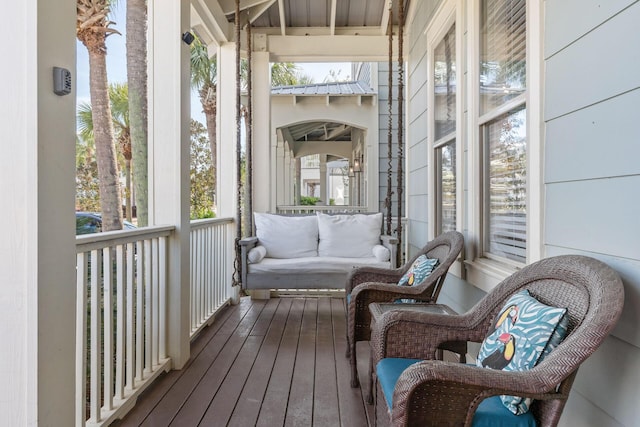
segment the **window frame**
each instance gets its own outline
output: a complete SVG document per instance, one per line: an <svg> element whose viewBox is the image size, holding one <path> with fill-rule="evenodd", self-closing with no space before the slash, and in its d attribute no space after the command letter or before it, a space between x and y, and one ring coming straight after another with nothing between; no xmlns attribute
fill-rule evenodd
<svg viewBox="0 0 640 427"><path fill-rule="evenodd" d="M524 104L526 109L527 159L527 187L526 264L543 258L544 208L543 154L544 136L543 105L544 93L543 5L539 2L526 0L526 91L488 114L480 115L480 2L476 0L444 0L425 29L427 66L427 105L434 106L433 85L435 39L439 42L452 23L456 23L456 99L457 121L455 134L456 140L456 215L457 229L465 234L464 263L458 270L456 262L450 271L481 289L488 292L501 281L521 268L522 264L485 253L482 249L484 204L480 198L483 187L481 162L484 154L481 142L481 127L492 120L511 111ZM434 238L436 231L437 171L436 150L444 141L434 141L434 108L428 108L428 135L427 166L433 170L428 175L433 181L429 187L431 195L427 197L429 217L433 219L429 227L430 238Z"/></svg>
<svg viewBox="0 0 640 427"><path fill-rule="evenodd" d="M463 121L463 107L462 88L465 84L461 66L463 57L462 27L463 0L452 0L443 2L425 32L428 41L427 48L427 67L428 71L427 86L427 103L431 106L435 106L435 84L434 80L435 68L435 49L455 24L455 31L456 97L455 115L456 119L456 129L435 141L435 108L428 108L428 143L427 166L433 171L429 175L432 182L429 188L433 196L427 198L429 215L432 220L429 227L430 239L434 239L439 232L438 214L440 198L438 192L442 189L442 184L439 180L439 175L437 154L439 149L453 142L456 154L455 170L456 180L456 222L455 229L461 232L463 225L461 211L463 202L462 193L462 166L464 162L462 156L462 138L465 132L465 125ZM461 263L454 263L450 268L450 272L459 276L463 275L463 268Z"/></svg>

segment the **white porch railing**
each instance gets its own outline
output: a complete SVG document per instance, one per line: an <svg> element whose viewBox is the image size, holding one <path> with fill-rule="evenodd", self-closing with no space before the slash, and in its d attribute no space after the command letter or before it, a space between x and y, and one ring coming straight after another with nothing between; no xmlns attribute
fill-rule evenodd
<svg viewBox="0 0 640 427"><path fill-rule="evenodd" d="M212 322L217 311L229 302L231 298L231 282L234 254L234 221L231 217L227 219L209 219L192 221L190 238L191 264L191 336L195 335L204 327Z"/></svg>
<svg viewBox="0 0 640 427"><path fill-rule="evenodd" d="M76 237L77 257L76 383L76 426L104 426L124 416L133 406L138 395L162 372L170 369L170 361L166 353L167 240L176 227L166 226L100 233ZM191 222L190 241L190 301L191 337L213 320L217 311L230 301L232 296L231 282L234 254L234 219L209 219Z"/></svg>
<svg viewBox="0 0 640 427"><path fill-rule="evenodd" d="M167 240L175 226L149 227L133 231L114 231L77 237L77 284L76 359L76 426L93 425L107 425L127 412L134 403L136 398L161 371L170 369L170 360L166 354L166 298Z"/></svg>
<svg viewBox="0 0 640 427"><path fill-rule="evenodd" d="M365 213L369 209L365 206L345 206L327 205L281 205L276 207L276 212L280 214L312 214L316 212L329 213Z"/></svg>

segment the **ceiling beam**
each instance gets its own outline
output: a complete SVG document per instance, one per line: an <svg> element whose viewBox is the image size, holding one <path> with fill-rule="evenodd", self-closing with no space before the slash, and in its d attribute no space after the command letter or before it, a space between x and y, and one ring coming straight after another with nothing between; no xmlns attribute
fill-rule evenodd
<svg viewBox="0 0 640 427"><path fill-rule="evenodd" d="M249 18L249 22L252 23L271 7L277 0L269 0L262 3L262 4L251 7L248 12Z"/></svg>
<svg viewBox="0 0 640 427"><path fill-rule="evenodd" d="M327 140L332 140L350 132L352 127L347 125L342 125L338 127L331 130L326 137Z"/></svg>
<svg viewBox="0 0 640 427"><path fill-rule="evenodd" d="M236 4L235 0L219 0L218 2L221 8L226 15L235 14ZM240 10L244 10L249 9L253 7L261 5L263 3L271 1L269 0L240 0Z"/></svg>
<svg viewBox="0 0 640 427"><path fill-rule="evenodd" d="M335 35L335 25L337 9L337 0L331 0L331 9L330 14L331 12L330 19L330 35Z"/></svg>
<svg viewBox="0 0 640 427"><path fill-rule="evenodd" d="M327 62L380 61L388 60L388 38L382 35L372 36L282 36L273 36L268 36L267 49L270 53L270 61L275 62ZM395 52L397 48L397 38L393 38Z"/></svg>
<svg viewBox="0 0 640 427"><path fill-rule="evenodd" d="M281 34L282 36L286 36L286 28L287 30L286 23L286 19L284 9L284 0L278 0L279 17Z"/></svg>
<svg viewBox="0 0 640 427"><path fill-rule="evenodd" d="M383 12L381 20L380 29L380 34L384 35L388 35L388 30L390 15L391 0L387 0L389 1L385 1L385 4L383 8Z"/></svg>
<svg viewBox="0 0 640 427"><path fill-rule="evenodd" d="M229 41L233 39L232 34L233 34L232 27L228 21L217 0L191 0L192 10L199 16L200 20L215 40L218 45Z"/></svg>

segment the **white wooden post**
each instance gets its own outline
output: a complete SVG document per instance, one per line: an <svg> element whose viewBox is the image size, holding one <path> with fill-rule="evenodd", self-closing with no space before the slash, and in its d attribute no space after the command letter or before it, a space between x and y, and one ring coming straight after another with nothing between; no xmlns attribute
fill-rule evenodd
<svg viewBox="0 0 640 427"><path fill-rule="evenodd" d="M255 212L268 212L270 208L270 199L269 195L271 190L270 159L271 155L270 148L270 137L271 133L270 126L270 97L271 93L269 63L269 53L265 51L253 51L252 56L253 62L252 66L253 86L253 151L254 155L253 170L254 175L253 186L253 206ZM260 35L254 37L254 46L256 50L265 48L263 43L266 37Z"/></svg>
<svg viewBox="0 0 640 427"><path fill-rule="evenodd" d="M4 161L0 173L1 223L5 225L0 243L0 333L2 337L0 379L0 411L3 425L20 426L74 426L75 388L75 328L76 296L75 285L74 179L75 129L75 4L61 0L26 0L17 2L3 2L2 11L5 18L0 30L0 55L4 66L0 68L0 76L5 83L0 101L0 121L2 125L0 148ZM54 66L66 68L72 72L73 89L70 95L60 96L53 94L52 71Z"/></svg>
<svg viewBox="0 0 640 427"><path fill-rule="evenodd" d="M172 358L173 368L180 369L189 358L190 323L189 250L190 224L189 212L190 110L190 47L181 41L181 34L190 28L190 1L184 0L167 2L149 2L149 29L150 39L149 60L150 94L149 105L149 211L150 223L156 225L173 224L177 227L168 242L167 289L167 355Z"/></svg>
<svg viewBox="0 0 640 427"><path fill-rule="evenodd" d="M218 137L217 149L218 153L217 178L217 216L222 217L228 217L237 218L237 187L236 168L237 162L236 147L237 139L236 116L237 103L236 96L236 43L225 43L218 48L218 83L217 87L218 93L217 123ZM239 302L239 289L234 288L231 297L234 303ZM235 260L235 249L232 243L228 259ZM230 270L229 281L231 283L234 271L232 263ZM231 240L236 239L235 229Z"/></svg>
<svg viewBox="0 0 640 427"><path fill-rule="evenodd" d="M328 193L327 189L328 185L327 172L327 163L326 165L327 156L323 153L320 157L319 171L320 175L320 197L321 201L320 204L329 205Z"/></svg>

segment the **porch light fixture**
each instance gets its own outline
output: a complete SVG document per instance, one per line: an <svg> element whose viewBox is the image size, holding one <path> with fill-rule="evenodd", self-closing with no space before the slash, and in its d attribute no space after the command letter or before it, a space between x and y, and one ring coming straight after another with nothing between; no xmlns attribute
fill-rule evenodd
<svg viewBox="0 0 640 427"><path fill-rule="evenodd" d="M355 171L356 173L361 172L361 164L360 159L355 159L354 162L353 169L352 167L354 173Z"/></svg>
<svg viewBox="0 0 640 427"><path fill-rule="evenodd" d="M355 175L354 171L354 167L352 166L349 167L349 172L348 176L351 178L353 178Z"/></svg>

